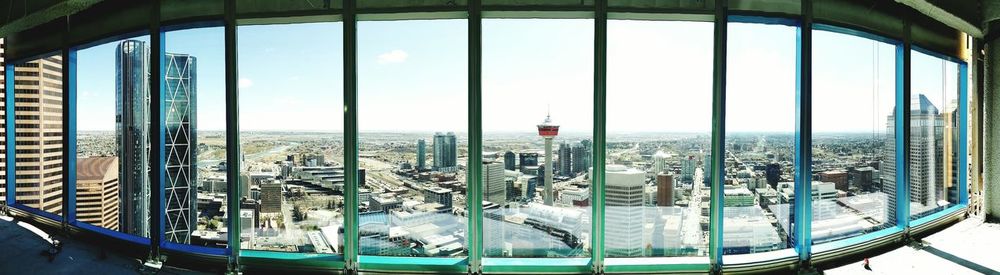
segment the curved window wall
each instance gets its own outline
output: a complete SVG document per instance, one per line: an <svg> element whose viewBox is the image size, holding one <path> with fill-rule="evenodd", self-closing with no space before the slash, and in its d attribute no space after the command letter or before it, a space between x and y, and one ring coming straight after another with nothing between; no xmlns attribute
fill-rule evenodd
<svg viewBox="0 0 1000 275"><path fill-rule="evenodd" d="M336 268L361 262L361 268L394 270L392 266L429 265L428 270L465 270L465 264L481 265L488 271L511 271L501 264L559 270L560 265L591 265L624 272L649 269L642 258L684 255L668 262L704 271L727 255L754 254L731 262L781 259L810 245L866 237L881 229L919 225L965 206L966 65L957 59L918 49L912 51L912 92L901 90L903 44L837 27L814 31L812 54L799 52L802 28L790 19L733 20L724 39L727 78L713 78L711 23L646 20L609 20L605 26L590 19L492 19L400 20L347 24L310 16L291 24L249 20L236 28L237 47L226 49L224 28L211 24L169 27L159 34L165 43L153 46L147 36L113 40L5 65L5 106L15 106L5 119L9 169L17 177L4 189L7 203L34 214L110 235L97 227L141 237L159 237L167 249L243 259L311 259ZM798 159L796 116L803 115L796 93L811 93L811 158ZM227 120L226 76L226 50L238 52L236 85L240 120ZM150 67L149 53L161 54L160 96L150 97ZM803 65L813 69L812 89L795 89ZM468 190L482 191L482 216L468 208ZM238 122L238 148L230 148L226 128ZM74 153L72 176L64 180L63 154ZM797 163L808 163L807 184L796 184ZM711 137L724 132L724 151L712 152ZM713 158L724 163L720 180L709 177ZM125 214L146 215L132 218L141 228L123 231ZM345 182L345 167L359 167L357 182ZM795 200L811 200L811 210L797 214ZM904 93L912 96L910 110L896 110ZM240 240L235 255L222 251L231 239ZM344 115L357 115L357 132L344 133L351 125ZM357 102L345 101L345 88L357 88ZM478 122L469 102L478 98L482 104ZM344 81L345 69L356 69L357 81ZM811 226L810 238L793 236L803 226ZM162 121L151 121L151 110L158 103ZM344 205L356 190L358 209ZM160 190L150 191L152 178L161 177ZM712 205L723 206L721 215L711 219ZM161 144L142 143L159 132ZM127 200L148 210L126 210ZM811 63L801 63L802 53L814 55ZM370 19L402 19L385 13ZM795 192L795 186L808 186L813 192ZM712 104L724 92L725 106ZM580 258L554 261L523 258ZM230 219L238 219L242 226L230 228ZM607 80L606 101L599 88ZM467 165L483 165L477 175ZM65 149L64 125L70 129ZM359 224L345 224L355 214ZM158 149L160 161L149 158Z"/></svg>

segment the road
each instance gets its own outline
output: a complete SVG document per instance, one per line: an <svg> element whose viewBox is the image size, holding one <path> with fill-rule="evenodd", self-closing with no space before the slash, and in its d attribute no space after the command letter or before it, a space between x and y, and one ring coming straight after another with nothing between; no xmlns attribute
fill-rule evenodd
<svg viewBox="0 0 1000 275"><path fill-rule="evenodd" d="M704 235L700 225L701 221L701 196L704 174L704 170L701 168L696 168L695 175L688 207L685 210L682 231L684 235L683 240L683 244L695 247L705 247L705 242Z"/></svg>

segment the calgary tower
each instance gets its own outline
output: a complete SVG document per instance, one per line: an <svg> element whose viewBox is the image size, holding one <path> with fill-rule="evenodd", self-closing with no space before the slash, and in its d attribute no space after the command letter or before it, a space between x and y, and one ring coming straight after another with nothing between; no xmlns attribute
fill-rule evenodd
<svg viewBox="0 0 1000 275"><path fill-rule="evenodd" d="M541 124L537 125L538 129L539 135L544 138L545 144L545 158L544 181L545 188L544 201L545 205L553 205L554 196L553 189L553 174L552 170L554 165L552 161L552 139L558 135L559 126L553 123L550 118L550 114L547 113L545 120Z"/></svg>

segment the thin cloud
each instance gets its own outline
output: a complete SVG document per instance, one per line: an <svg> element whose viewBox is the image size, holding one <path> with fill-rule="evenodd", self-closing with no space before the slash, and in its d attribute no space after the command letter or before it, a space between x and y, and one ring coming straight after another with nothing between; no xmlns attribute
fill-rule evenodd
<svg viewBox="0 0 1000 275"><path fill-rule="evenodd" d="M253 82L251 79L247 78L240 78L238 82L238 87L242 89L245 89L253 86Z"/></svg>
<svg viewBox="0 0 1000 275"><path fill-rule="evenodd" d="M405 62L409 55L405 51L399 50L392 50L392 51L381 54L378 57L378 63L381 64L396 63L400 63Z"/></svg>

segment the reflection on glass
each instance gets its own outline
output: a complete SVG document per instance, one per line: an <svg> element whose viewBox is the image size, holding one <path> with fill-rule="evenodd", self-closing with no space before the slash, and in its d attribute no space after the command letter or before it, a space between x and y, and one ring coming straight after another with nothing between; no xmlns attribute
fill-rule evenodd
<svg viewBox="0 0 1000 275"><path fill-rule="evenodd" d="M465 233L467 229L466 200L467 127L466 42L466 22L462 20L360 22L358 27L359 71L359 164L365 175L360 182L360 252L365 255L398 256L461 256L467 254Z"/></svg>
<svg viewBox="0 0 1000 275"><path fill-rule="evenodd" d="M343 210L344 196L343 137L342 86L341 23L314 23L308 24L244 26L238 28L240 139L240 193L241 245L242 249L318 253L343 253ZM200 156L199 162L211 161L218 171L224 171L228 166L221 148L206 144L211 148L219 148L210 155ZM225 137L219 136L217 146L221 146Z"/></svg>
<svg viewBox="0 0 1000 275"><path fill-rule="evenodd" d="M858 235L895 225L895 143L893 110L895 106L895 46L865 38L817 30L814 34L813 63L813 81L812 214L812 239L814 243L822 243Z"/></svg>
<svg viewBox="0 0 1000 275"><path fill-rule="evenodd" d="M164 185L165 211L165 237L167 241L185 244L191 244L225 248L227 243L227 219L225 206L227 202L227 184L225 171L219 169L219 163L226 157L224 108L218 108L225 105L223 27L171 31L165 34L164 97L166 137L165 141L166 177L167 181Z"/></svg>
<svg viewBox="0 0 1000 275"><path fill-rule="evenodd" d="M700 256L707 255L707 230L703 230L701 223L709 218L702 210L702 202L708 203L709 189L704 183L704 171L699 164L710 152L712 97L712 69L710 61L712 57L712 24L701 22L669 22L613 20L608 22L608 82L607 121L608 137L605 194L605 244L608 257L625 257Z"/></svg>
<svg viewBox="0 0 1000 275"><path fill-rule="evenodd" d="M14 77L15 91L14 108L16 134L15 141L16 154L15 193L16 203L58 215L62 215L63 194L62 160L63 156L62 133L62 57L58 55L51 55L15 65Z"/></svg>
<svg viewBox="0 0 1000 275"><path fill-rule="evenodd" d="M484 203L483 232L485 255L489 257L584 257L590 254L590 183L593 94L593 54L592 44L593 20L483 20L483 177Z"/></svg>
<svg viewBox="0 0 1000 275"><path fill-rule="evenodd" d="M725 173L723 237L723 249L725 254L741 254L771 251L790 247L793 237L789 236L793 219L794 179L795 79L796 28L787 26L734 23L729 23L728 56L725 152ZM706 156L702 163L708 171L710 157ZM705 195L702 208L705 213L709 212ZM706 185L711 177L705 176Z"/></svg>
<svg viewBox="0 0 1000 275"><path fill-rule="evenodd" d="M912 51L911 71L913 75L911 84L912 94L910 110L910 212L913 219L925 216L958 203L958 185L966 183L964 179L959 179L958 162L959 140L958 87L958 64L938 58L916 51Z"/></svg>

